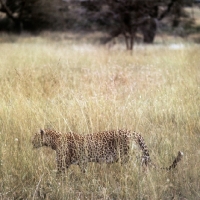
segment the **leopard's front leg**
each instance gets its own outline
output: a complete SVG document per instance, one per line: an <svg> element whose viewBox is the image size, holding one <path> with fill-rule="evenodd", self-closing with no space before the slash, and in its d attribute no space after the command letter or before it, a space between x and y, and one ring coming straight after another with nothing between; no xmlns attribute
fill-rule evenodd
<svg viewBox="0 0 200 200"><path fill-rule="evenodd" d="M56 152L56 156L57 170L57 174L64 173L65 173L65 171L69 166L66 161L66 157L61 150L59 150Z"/></svg>
<svg viewBox="0 0 200 200"><path fill-rule="evenodd" d="M80 168L82 173L86 173L87 169L87 162L81 162L78 164Z"/></svg>

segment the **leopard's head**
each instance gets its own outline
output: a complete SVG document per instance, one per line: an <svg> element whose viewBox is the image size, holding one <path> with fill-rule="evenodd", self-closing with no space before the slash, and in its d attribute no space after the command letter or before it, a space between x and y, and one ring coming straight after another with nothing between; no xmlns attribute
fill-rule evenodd
<svg viewBox="0 0 200 200"><path fill-rule="evenodd" d="M32 139L32 142L33 148L38 148L44 146L43 137L44 139L44 132L45 134L44 130L41 129L39 133L35 133L35 134Z"/></svg>

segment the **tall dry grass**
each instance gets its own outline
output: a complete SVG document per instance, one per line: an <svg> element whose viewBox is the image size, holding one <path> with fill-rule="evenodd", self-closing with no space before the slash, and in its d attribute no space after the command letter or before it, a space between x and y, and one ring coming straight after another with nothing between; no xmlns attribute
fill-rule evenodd
<svg viewBox="0 0 200 200"><path fill-rule="evenodd" d="M192 44L184 44L181 49L173 48L169 45L137 46L132 54L123 51L120 47L109 50L97 44L92 45L84 41L67 40L63 38L53 41L48 37L20 37L2 35L0 49L0 164L0 199L150 199L200 199L200 152L199 148L200 140L200 90L200 47ZM185 154L183 161L179 164L177 169L170 172L151 170L144 175L139 163L134 156L130 163L123 166L117 163L111 165L90 163L87 174L82 174L77 166L72 165L64 178L56 179L56 170L55 152L47 148L33 150L31 144L31 135L43 127L55 129L63 132L72 131L82 134L112 129L125 128L141 132L149 148L153 160L160 166L168 166L180 149Z"/></svg>

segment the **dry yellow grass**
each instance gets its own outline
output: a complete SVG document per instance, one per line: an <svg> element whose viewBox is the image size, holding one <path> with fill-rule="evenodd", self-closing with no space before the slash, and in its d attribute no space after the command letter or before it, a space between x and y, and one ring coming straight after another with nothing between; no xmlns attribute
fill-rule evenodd
<svg viewBox="0 0 200 200"><path fill-rule="evenodd" d="M0 49L0 95L0 199L150 199L200 199L200 152L199 148L200 140L200 92L200 47L193 44L183 44L179 50L176 46L165 45L143 46L137 46L132 54L124 51L120 46L110 50L96 44L89 44L85 41L65 40L62 36L57 40L52 41L50 36L46 37L19 37L2 35ZM33 150L30 141L34 132L44 127L52 128L63 132L72 131L82 134L118 128L125 128L141 132L149 148L153 160L160 166L168 166L180 149L185 155L183 160L175 171L169 172L150 170L148 174L143 174L139 165L134 158L131 162L122 167L119 163L109 165L101 165L90 163L87 174L82 174L77 166L71 166L66 175L65 179L56 179L55 153L49 149Z"/></svg>

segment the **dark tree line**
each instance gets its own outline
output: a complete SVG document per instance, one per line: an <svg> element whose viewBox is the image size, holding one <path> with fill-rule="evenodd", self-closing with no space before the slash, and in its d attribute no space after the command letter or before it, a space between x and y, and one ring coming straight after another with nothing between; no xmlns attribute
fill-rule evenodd
<svg viewBox="0 0 200 200"><path fill-rule="evenodd" d="M1 21L6 20L7 24L3 24L4 26L12 24L12 28L11 29L19 33L24 30L34 31L35 30L41 30L49 27L57 20L59 15L57 10L58 10L56 6L58 1L56 0L50 0L52 1L44 0L0 0L0 12L4 14L6 17ZM0 27L1 30L5 27Z"/></svg>
<svg viewBox="0 0 200 200"><path fill-rule="evenodd" d="M107 29L110 34L110 37L106 38L104 42L107 42L113 38L121 34L124 36L126 44L127 49L132 50L136 34L139 30L142 34L144 43L153 43L157 30L159 21L170 15L171 15L173 21L172 26L178 26L183 9L183 0L173 0L169 1L165 0L142 0L104 0L98 1L92 0L90 1L84 1L80 4L87 10L85 12L86 18L89 18L91 22L108 23L104 25L108 28Z"/></svg>
<svg viewBox="0 0 200 200"><path fill-rule="evenodd" d="M167 17L170 18L171 26L176 27L180 25L181 17L184 13L183 9L184 5L191 3L191 0L100 0L50 0L0 0L0 13L4 14L4 18L2 18L0 22L0 30L4 28L4 24L1 26L1 21L7 20L7 24L12 24L15 31L19 33L24 30L34 31L35 30L43 30L48 28L54 30L64 30L68 29L85 30L99 30L106 31L110 34L104 41L105 43L116 37L120 34L124 36L127 48L132 50L136 34L139 30L142 34L144 43L152 43L156 35L159 22Z"/></svg>

